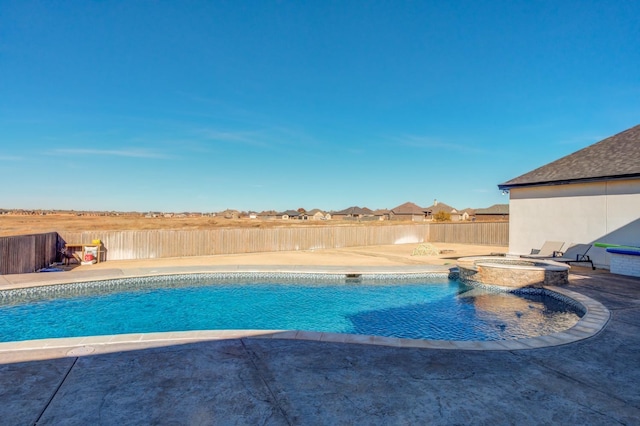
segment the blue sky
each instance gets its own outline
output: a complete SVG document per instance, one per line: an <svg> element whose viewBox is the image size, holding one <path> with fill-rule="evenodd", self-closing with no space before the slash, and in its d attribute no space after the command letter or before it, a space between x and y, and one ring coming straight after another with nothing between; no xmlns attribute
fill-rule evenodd
<svg viewBox="0 0 640 426"><path fill-rule="evenodd" d="M437 199L458 208L477 208L508 202L496 185L640 123L640 2L634 1L316 1L6 1L0 2L0 208L87 209L129 211L201 211L318 208L337 211L353 205L390 209L409 200L425 207Z"/></svg>

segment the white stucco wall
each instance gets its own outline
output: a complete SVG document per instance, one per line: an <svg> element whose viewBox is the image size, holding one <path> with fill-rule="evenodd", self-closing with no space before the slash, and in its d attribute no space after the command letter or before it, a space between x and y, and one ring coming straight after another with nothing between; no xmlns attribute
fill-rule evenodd
<svg viewBox="0 0 640 426"><path fill-rule="evenodd" d="M640 179L519 188L510 189L510 239L509 252L514 253L529 253L532 248L538 248L547 240L586 244L597 242L604 242L627 245L640 246ZM593 247L589 252L596 266L609 268L609 256L604 249Z"/></svg>

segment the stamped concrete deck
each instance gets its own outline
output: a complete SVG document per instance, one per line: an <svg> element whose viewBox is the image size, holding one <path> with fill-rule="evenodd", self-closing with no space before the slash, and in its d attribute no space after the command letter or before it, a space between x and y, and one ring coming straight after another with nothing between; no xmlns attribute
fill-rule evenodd
<svg viewBox="0 0 640 426"><path fill-rule="evenodd" d="M504 350L474 350L432 349L273 338L258 335L188 343L180 342L156 344L142 340L136 345L113 345L108 352L93 351L90 342L72 348L37 351L17 351L0 355L0 418L4 424L324 424L639 424L640 410L640 280L574 267L568 288L602 303L613 315L602 331L594 336L579 342L538 349ZM301 269L314 267L318 257L331 267L355 266L409 269L429 265L446 267L450 259L419 260L398 252L396 247L329 253L306 253L312 260L290 254ZM105 262L97 268L58 273L81 280L91 276L163 272L162 268L224 268L230 265L284 265L279 256L259 261L251 255L237 262L233 259L199 259L202 265L186 264L198 259L159 261L154 264ZM5 288L33 284L45 284L62 279L30 273L31 278L23 276L0 276L0 286ZM453 255L482 255L496 248L466 247Z"/></svg>

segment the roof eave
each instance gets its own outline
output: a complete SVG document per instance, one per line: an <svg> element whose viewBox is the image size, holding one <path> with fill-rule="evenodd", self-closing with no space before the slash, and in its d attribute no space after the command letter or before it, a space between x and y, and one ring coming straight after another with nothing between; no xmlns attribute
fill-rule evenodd
<svg viewBox="0 0 640 426"><path fill-rule="evenodd" d="M576 179L571 179L551 181L532 182L513 184L504 183L498 185L498 190L509 190L515 188L539 186L552 186L569 184L597 182L602 181L631 179L640 178L640 173L633 173L633 174L605 176Z"/></svg>

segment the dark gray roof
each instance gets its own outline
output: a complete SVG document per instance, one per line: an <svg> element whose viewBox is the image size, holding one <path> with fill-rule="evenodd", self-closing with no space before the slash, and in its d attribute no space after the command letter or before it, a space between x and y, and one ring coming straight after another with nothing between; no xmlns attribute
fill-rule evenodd
<svg viewBox="0 0 640 426"><path fill-rule="evenodd" d="M550 163L499 185L499 189L509 189L515 187L545 185L585 181L604 180L640 176L640 125L631 128Z"/></svg>
<svg viewBox="0 0 640 426"><path fill-rule="evenodd" d="M478 215L487 214L495 215L498 214L509 214L509 204L496 204L486 208L476 209L474 213Z"/></svg>

